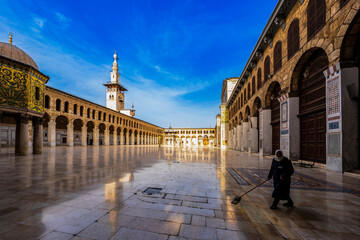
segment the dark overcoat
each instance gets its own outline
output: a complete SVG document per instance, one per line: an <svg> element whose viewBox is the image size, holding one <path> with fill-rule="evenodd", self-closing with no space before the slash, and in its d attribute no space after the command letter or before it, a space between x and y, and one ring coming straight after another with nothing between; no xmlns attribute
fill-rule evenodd
<svg viewBox="0 0 360 240"><path fill-rule="evenodd" d="M288 158L284 157L284 159L280 161L275 161L277 160L273 159L270 171L268 177L269 179L273 178L274 186L274 190L272 196L274 198L279 198L282 200L286 200L289 198L290 192L291 176L294 172L293 166L291 162ZM281 176L283 179L282 181L280 178Z"/></svg>

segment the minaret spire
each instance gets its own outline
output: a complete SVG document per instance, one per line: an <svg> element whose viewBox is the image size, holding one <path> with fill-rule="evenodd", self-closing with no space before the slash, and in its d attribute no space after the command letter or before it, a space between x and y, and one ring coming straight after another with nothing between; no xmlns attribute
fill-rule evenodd
<svg viewBox="0 0 360 240"><path fill-rule="evenodd" d="M110 72L111 78L110 82L108 82L104 84L107 88L106 95L106 107L107 107L114 110L119 112L123 110L124 108L124 104L125 98L124 91L128 90L122 86L119 81L120 77L118 65L117 61L118 59L117 54L115 49L115 52L113 56L114 60L112 66L112 71Z"/></svg>
<svg viewBox="0 0 360 240"><path fill-rule="evenodd" d="M114 61L112 66L111 79L111 83L118 83L119 85L119 81L120 75L118 71L119 70L118 67L117 58L118 60L117 54L115 49L115 52L113 56L114 57Z"/></svg>

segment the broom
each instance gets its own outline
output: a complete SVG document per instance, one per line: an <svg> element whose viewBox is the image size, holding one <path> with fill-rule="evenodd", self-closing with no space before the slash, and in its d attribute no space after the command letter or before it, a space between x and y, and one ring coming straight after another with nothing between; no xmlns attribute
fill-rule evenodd
<svg viewBox="0 0 360 240"><path fill-rule="evenodd" d="M268 179L264 181L259 184L246 192L240 196L236 196L232 201L231 203L235 205L239 203L240 202L242 197L255 189L262 185L266 182L270 180L271 179Z"/></svg>

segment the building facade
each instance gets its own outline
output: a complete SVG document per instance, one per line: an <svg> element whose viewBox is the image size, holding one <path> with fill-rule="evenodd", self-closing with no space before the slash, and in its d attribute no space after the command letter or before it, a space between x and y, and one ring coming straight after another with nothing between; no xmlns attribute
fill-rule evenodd
<svg viewBox="0 0 360 240"><path fill-rule="evenodd" d="M238 80L238 78L228 78L224 80L223 81L222 91L221 95L220 116L220 142L219 146L223 147L221 148L225 148L228 146L229 134L229 112L227 104L232 93Z"/></svg>
<svg viewBox="0 0 360 240"><path fill-rule="evenodd" d="M72 146L77 145L149 145L158 144L163 134L163 128L157 126L134 117L135 109L124 109L125 95L126 89L120 84L117 63L117 57L115 52L111 75L111 79L106 85L106 107L97 104L59 90L45 85L50 78L40 72L34 60L22 50L11 43L0 43L0 82L0 146L15 146L15 153L21 155L28 155L29 147L33 147L33 153L41 154L43 145L53 146L62 145Z"/></svg>
<svg viewBox="0 0 360 240"><path fill-rule="evenodd" d="M226 105L229 115L229 147L250 153L258 152L262 155L272 155L276 149L282 149L285 155L294 160L300 159L325 164L328 169L339 172L355 169L359 169L359 97L360 35L360 1L354 0L280 0L277 5L263 31Z"/></svg>
<svg viewBox="0 0 360 240"><path fill-rule="evenodd" d="M205 146L209 146L213 147L215 144L215 128L173 128L169 128L164 130L164 146L173 146L182 147L187 146L192 147Z"/></svg>

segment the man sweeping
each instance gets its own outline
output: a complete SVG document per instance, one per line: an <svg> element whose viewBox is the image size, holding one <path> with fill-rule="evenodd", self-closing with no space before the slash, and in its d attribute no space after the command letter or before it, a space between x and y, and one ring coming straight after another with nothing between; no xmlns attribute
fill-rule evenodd
<svg viewBox="0 0 360 240"><path fill-rule="evenodd" d="M282 205L292 207L294 203L290 197L290 192L291 176L294 172L293 166L290 160L283 156L283 152L280 150L276 150L275 155L273 159L270 171L268 177L268 181L273 177L274 189L272 196L274 198L274 202L270 207L270 209L278 209L277 206L280 200L287 200L287 202Z"/></svg>

